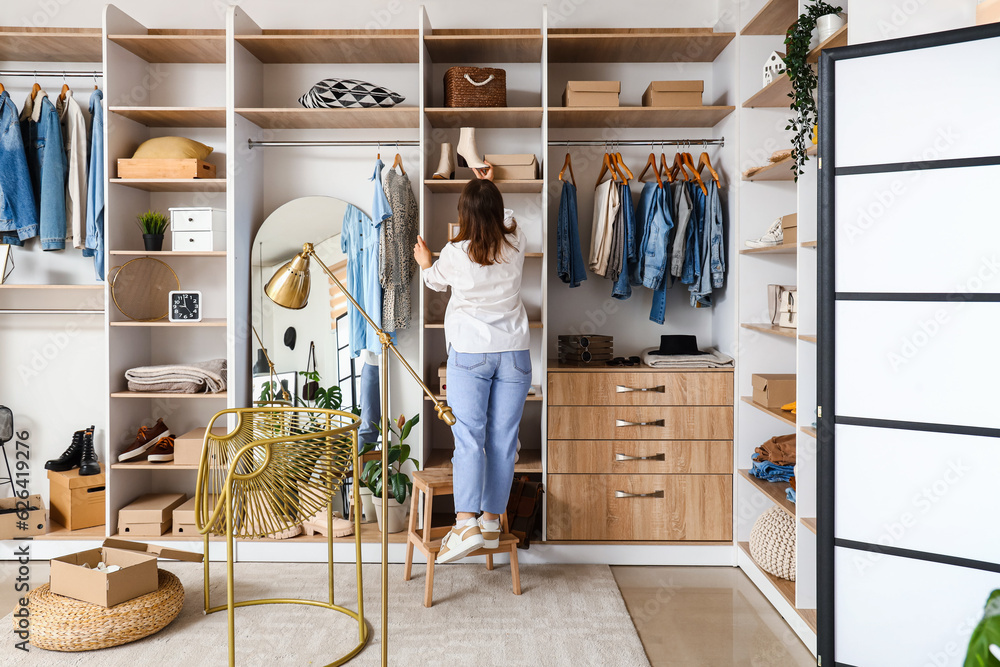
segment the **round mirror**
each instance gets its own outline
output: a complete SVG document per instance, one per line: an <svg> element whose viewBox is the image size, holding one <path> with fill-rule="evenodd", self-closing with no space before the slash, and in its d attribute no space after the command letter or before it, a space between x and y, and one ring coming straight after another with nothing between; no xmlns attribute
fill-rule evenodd
<svg viewBox="0 0 1000 667"><path fill-rule="evenodd" d="M341 384L342 379L351 376L346 320L347 302L317 264L313 263L310 270L311 286L307 305L299 311L278 307L262 291L269 279L301 250L304 243L312 243L319 258L340 278L345 274L346 257L341 248L341 230L348 203L334 197L310 196L289 201L274 211L262 224L253 242L251 260L251 322L258 336L252 339L251 401L282 399L273 389L267 358L273 363L277 381L288 393L288 401L297 405L310 397L309 377L302 375L314 370L319 374L318 386L324 388ZM345 394L351 391L351 382L346 382L342 388ZM337 320L345 316L338 338ZM344 404L350 405L353 397L344 395ZM314 347L314 360L310 354L311 342Z"/></svg>

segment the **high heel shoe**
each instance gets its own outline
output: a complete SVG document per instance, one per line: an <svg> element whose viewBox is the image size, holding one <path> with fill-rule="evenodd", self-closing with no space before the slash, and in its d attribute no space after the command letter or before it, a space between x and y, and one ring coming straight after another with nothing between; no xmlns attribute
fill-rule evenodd
<svg viewBox="0 0 1000 667"><path fill-rule="evenodd" d="M457 152L459 166L477 169L487 168L489 166L479 158L481 154L476 146L475 137L475 128L469 127L462 127Z"/></svg>
<svg viewBox="0 0 1000 667"><path fill-rule="evenodd" d="M439 164L432 176L433 179L454 179L455 171L455 162L452 156L453 149L451 143L445 142L441 144L441 152Z"/></svg>

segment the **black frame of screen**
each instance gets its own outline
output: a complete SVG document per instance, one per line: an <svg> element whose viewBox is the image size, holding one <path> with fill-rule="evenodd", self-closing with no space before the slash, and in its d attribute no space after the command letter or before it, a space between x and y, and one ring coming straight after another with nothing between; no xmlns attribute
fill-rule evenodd
<svg viewBox="0 0 1000 667"><path fill-rule="evenodd" d="M817 649L819 664L852 667L835 659L835 588L834 573L836 547L870 550L903 557L996 571L996 565L952 557L836 539L834 531L836 497L835 476L835 423L862 423L869 426L888 426L880 420L837 418L835 399L835 311L838 300L875 299L889 301L914 300L942 300L949 295L852 295L835 293L836 277L835 229L836 215L836 176L863 173L880 173L905 170L971 167L1000 163L1000 156L961 159L857 166L838 168L836 160L835 111L836 63L841 60L880 55L1000 37L999 23L856 45L821 51L819 65L819 132L817 316L817 403L819 415L817 421ZM940 430L929 424L894 422L892 427L917 430ZM969 427L947 426L948 433L970 433ZM997 295L976 295L975 301L1000 301ZM996 437L997 433L981 433Z"/></svg>

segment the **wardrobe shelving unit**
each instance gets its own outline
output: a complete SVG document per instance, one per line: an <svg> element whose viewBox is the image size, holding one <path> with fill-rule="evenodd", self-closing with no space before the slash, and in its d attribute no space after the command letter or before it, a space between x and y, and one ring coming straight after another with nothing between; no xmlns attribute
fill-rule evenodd
<svg viewBox="0 0 1000 667"><path fill-rule="evenodd" d="M767 0L762 7L745 25L740 32L741 35L784 35L789 25L797 19L798 13L798 5L797 0Z"/></svg>
<svg viewBox="0 0 1000 667"><path fill-rule="evenodd" d="M149 127L190 128L199 128L203 127L220 128L225 127L225 107L150 107L128 106L110 106L108 112L114 114L119 115Z"/></svg>

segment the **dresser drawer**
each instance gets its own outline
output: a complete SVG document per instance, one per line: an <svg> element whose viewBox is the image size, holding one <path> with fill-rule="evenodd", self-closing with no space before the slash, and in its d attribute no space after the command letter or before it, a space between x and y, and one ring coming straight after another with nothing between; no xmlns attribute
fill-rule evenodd
<svg viewBox="0 0 1000 667"><path fill-rule="evenodd" d="M732 474L732 441L706 441L692 440L664 441L650 440L626 441L550 440L547 448L548 472L552 473L669 474L677 473L718 474Z"/></svg>
<svg viewBox="0 0 1000 667"><path fill-rule="evenodd" d="M547 540L633 541L728 541L732 539L732 475L590 475L550 474L547 478Z"/></svg>
<svg viewBox="0 0 1000 667"><path fill-rule="evenodd" d="M635 440L679 440L684 439L729 440L733 438L733 407L715 406L703 407L648 407L640 406L618 407L575 407L555 406L548 409L548 439Z"/></svg>
<svg viewBox="0 0 1000 667"><path fill-rule="evenodd" d="M629 405L733 405L733 374L729 372L553 372L548 375L548 405L602 405L606 406Z"/></svg>

